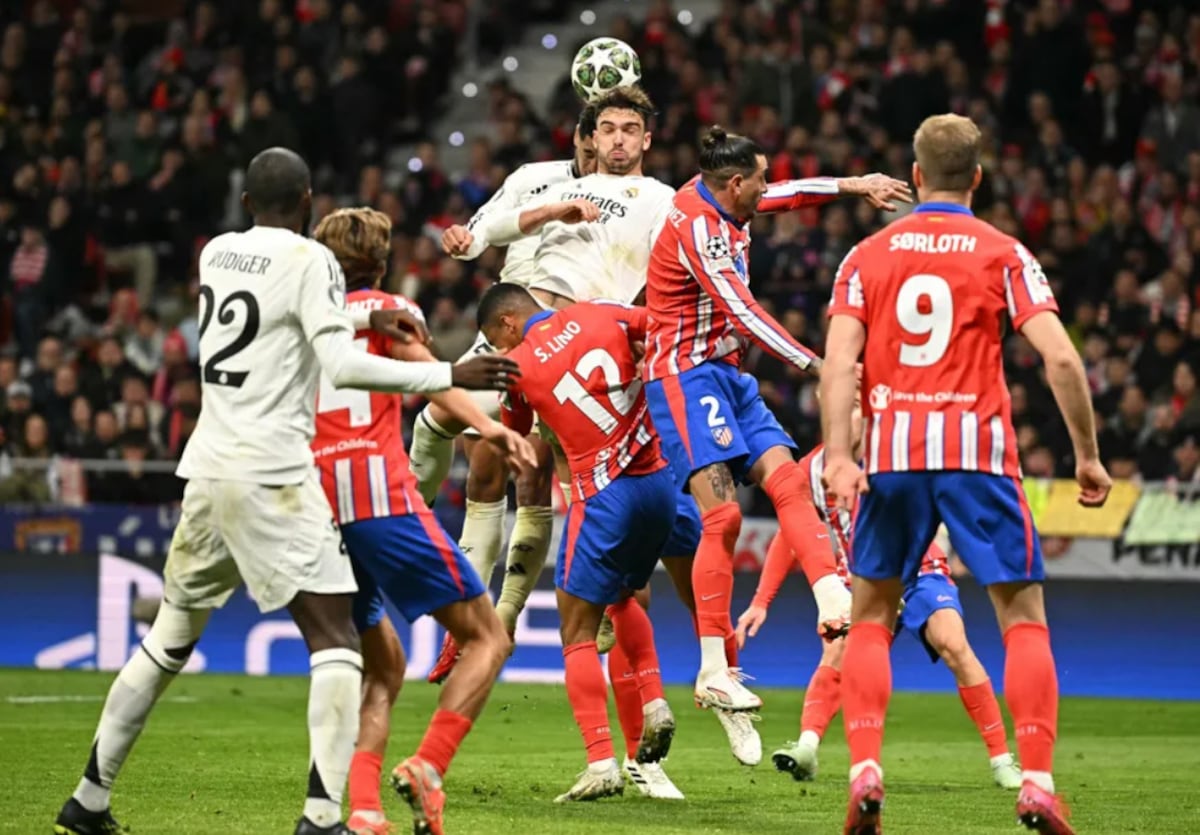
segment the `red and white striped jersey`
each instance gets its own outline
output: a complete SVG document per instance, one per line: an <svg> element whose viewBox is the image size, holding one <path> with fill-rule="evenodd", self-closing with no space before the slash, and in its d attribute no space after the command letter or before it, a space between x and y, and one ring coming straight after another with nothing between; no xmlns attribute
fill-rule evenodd
<svg viewBox="0 0 1200 835"><path fill-rule="evenodd" d="M956 204L928 203L861 242L846 256L836 275L829 316L848 315L860 320L866 328L862 385L867 438L865 458L868 473L962 469L1020 478L1019 460L1003 366L1002 340L1007 318L1017 330L1034 314L1058 309L1040 264L1024 246Z"/></svg>
<svg viewBox="0 0 1200 835"><path fill-rule="evenodd" d="M572 498L589 499L622 475L645 475L666 467L657 436L653 430L631 342L645 339L646 310L618 303L598 301L574 304L560 311L543 311L527 320L523 341L507 355L520 366L521 375L502 403L502 422L522 435L531 431L535 410L539 420L555 434L567 458L572 478Z"/></svg>
<svg viewBox="0 0 1200 835"><path fill-rule="evenodd" d="M815 507L829 529L830 537L837 554L837 568L839 576L848 584L850 575L849 562L853 532L853 512L841 509L826 492L822 482L822 474L825 466L824 445L819 445L800 460L800 465L808 477ZM945 553L936 543L932 543L923 558L918 574L937 573L950 577L949 567Z"/></svg>
<svg viewBox="0 0 1200 835"><path fill-rule="evenodd" d="M647 276L646 299L649 316L645 377L650 381L682 373L714 359L738 366L747 340L752 340L780 359L805 369L817 355L796 341L774 318L764 311L750 291L748 259L750 238L748 225L724 211L698 177L678 190L669 216L653 247ZM837 180L817 178L771 184L760 202L759 211L774 212L827 202L838 196Z"/></svg>
<svg viewBox="0 0 1200 835"><path fill-rule="evenodd" d="M404 446L401 428L402 396L349 388L337 389L323 373L317 405L316 429L312 447L321 483L340 525L361 520L412 513L425 509ZM421 317L421 310L406 299L380 291L363 289L347 294L347 307L351 312L401 308ZM370 331L357 331L355 348L385 357L390 356L391 339Z"/></svg>

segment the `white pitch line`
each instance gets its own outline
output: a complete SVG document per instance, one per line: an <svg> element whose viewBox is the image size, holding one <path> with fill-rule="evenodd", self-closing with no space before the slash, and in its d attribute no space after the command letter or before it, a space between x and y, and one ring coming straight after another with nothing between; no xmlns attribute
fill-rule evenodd
<svg viewBox="0 0 1200 835"><path fill-rule="evenodd" d="M72 703L88 703L103 702L106 697L95 695L25 695L21 696L6 696L5 701L10 704L49 704ZM198 701L195 697L174 696L160 699L158 701L177 703L194 703Z"/></svg>

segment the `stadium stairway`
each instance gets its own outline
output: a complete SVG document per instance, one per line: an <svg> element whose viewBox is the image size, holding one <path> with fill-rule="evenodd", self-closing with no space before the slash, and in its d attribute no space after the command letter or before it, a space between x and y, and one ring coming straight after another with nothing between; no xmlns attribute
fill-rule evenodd
<svg viewBox="0 0 1200 835"><path fill-rule="evenodd" d="M573 3L566 21L530 24L525 30L521 40L496 61L480 66L466 59L451 81L448 106L430 133L437 144L444 171L466 171L470 141L488 133L485 102L487 84L506 74L513 86L525 94L533 105L540 108L547 102L560 79L567 73L575 44L607 34L610 20L624 14L640 20L644 5L636 0L597 0ZM676 14L690 13L689 31L697 35L719 9L719 0L675 0ZM399 149L389 162L391 170L403 170L412 152L411 148ZM553 48L542 44L547 35L553 35ZM451 143L451 135L461 134L461 144Z"/></svg>

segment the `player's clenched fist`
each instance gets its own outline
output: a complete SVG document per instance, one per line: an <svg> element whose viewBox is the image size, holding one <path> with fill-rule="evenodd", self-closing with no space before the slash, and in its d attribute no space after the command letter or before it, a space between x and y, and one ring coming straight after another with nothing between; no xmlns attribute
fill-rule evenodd
<svg viewBox="0 0 1200 835"><path fill-rule="evenodd" d="M865 475L859 466L848 458L828 458L823 472L822 481L828 494L833 497L839 508L848 511L852 511L859 494L868 492L868 483Z"/></svg>
<svg viewBox="0 0 1200 835"><path fill-rule="evenodd" d="M554 205L552 209L553 218L562 222L570 224L585 222L593 222L599 219L600 215L599 206L587 199L579 198L573 200L565 201Z"/></svg>
<svg viewBox="0 0 1200 835"><path fill-rule="evenodd" d="M452 367L452 383L455 387L473 390L493 390L502 391L507 390L520 375L519 366L507 357L491 354L480 354Z"/></svg>
<svg viewBox="0 0 1200 835"><path fill-rule="evenodd" d="M462 256L466 254L474 239L473 234L464 226L456 224L447 228L440 239L443 250L449 256Z"/></svg>
<svg viewBox="0 0 1200 835"><path fill-rule="evenodd" d="M1080 460L1076 468L1076 480L1080 488L1078 500L1080 504L1086 507L1100 507L1105 503L1112 486L1112 480L1103 466L1098 460Z"/></svg>

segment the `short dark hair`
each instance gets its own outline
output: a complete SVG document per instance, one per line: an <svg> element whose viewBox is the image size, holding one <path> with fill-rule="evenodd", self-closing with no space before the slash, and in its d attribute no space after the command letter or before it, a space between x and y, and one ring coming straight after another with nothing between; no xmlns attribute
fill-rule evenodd
<svg viewBox="0 0 1200 835"><path fill-rule="evenodd" d="M648 128L651 117L655 115L655 106L644 90L637 86L630 85L615 88L605 93L590 103L588 107L594 108L595 116L597 121L603 112L610 109L629 110L636 112L642 117L644 123Z"/></svg>
<svg viewBox="0 0 1200 835"><path fill-rule="evenodd" d="M308 165L298 154L284 147L273 147L262 151L251 160L245 174L245 190L254 211L291 215L299 210L305 195L311 187L311 177Z"/></svg>
<svg viewBox="0 0 1200 835"><path fill-rule="evenodd" d="M597 125L597 110L593 104L589 104L584 107L580 113L577 126L580 137L588 137L595 133Z"/></svg>
<svg viewBox="0 0 1200 835"><path fill-rule="evenodd" d="M502 282L494 285L484 293L478 304L476 316L477 326L480 330L491 324L501 315L530 305L537 306L537 302L527 289L514 283Z"/></svg>
<svg viewBox="0 0 1200 835"><path fill-rule="evenodd" d="M759 144L749 137L728 133L720 125L713 125L702 139L702 147L699 157L699 165L706 185L721 188L735 175L740 174L745 177L752 176L757 169L759 156L765 156L765 152Z"/></svg>

